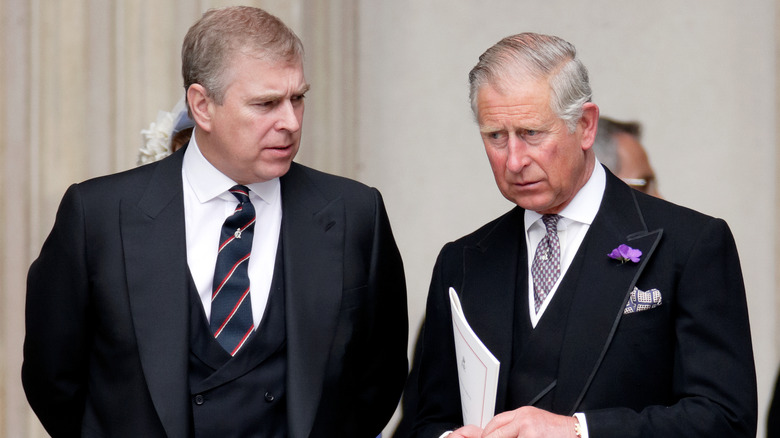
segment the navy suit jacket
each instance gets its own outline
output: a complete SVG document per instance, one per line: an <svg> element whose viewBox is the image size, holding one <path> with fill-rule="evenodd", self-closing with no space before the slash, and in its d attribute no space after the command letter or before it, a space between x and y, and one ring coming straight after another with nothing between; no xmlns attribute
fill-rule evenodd
<svg viewBox="0 0 780 438"><path fill-rule="evenodd" d="M556 370L527 370L540 376L522 390L527 397L522 405L533 405L550 393L549 410L559 414L585 413L591 438L672 437L755 437L757 416L756 380L744 288L736 246L725 222L634 191L607 171L607 186L599 210L558 290L573 291ZM416 394L419 400L413 436L433 437L462 425L448 289L451 285L458 291L464 312L473 329L501 363L496 407L506 405L513 342L512 338L516 300L527 300L527 254L524 233L524 210L518 207L461 239L446 245L439 255L431 282L420 354ZM662 306L624 316L624 307L634 286L642 290L657 289L662 293ZM640 263L622 263L606 256L621 243L643 251ZM527 342L544 342L544 338L531 336Z"/></svg>
<svg viewBox="0 0 780 438"><path fill-rule="evenodd" d="M63 198L54 226L28 276L23 382L29 402L51 436L184 437L191 433L191 405L188 377L190 275L187 267L181 170L183 150L157 163L71 186ZM406 372L407 319L405 282L402 264L379 192L353 181L318 172L295 163L281 181L283 208L281 248L284 260L287 348L287 405L290 437L377 436L391 416L400 396Z"/></svg>

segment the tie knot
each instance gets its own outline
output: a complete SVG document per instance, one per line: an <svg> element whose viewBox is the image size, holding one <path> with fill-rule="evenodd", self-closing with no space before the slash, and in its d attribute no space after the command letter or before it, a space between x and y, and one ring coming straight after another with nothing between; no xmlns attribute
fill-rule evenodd
<svg viewBox="0 0 780 438"><path fill-rule="evenodd" d="M542 219L545 226L547 234L553 233L557 233L557 224L560 218L560 216L556 214L544 214Z"/></svg>
<svg viewBox="0 0 780 438"><path fill-rule="evenodd" d="M249 195L249 189L245 186L241 185L237 185L228 190L233 194L241 204L245 203L250 202Z"/></svg>

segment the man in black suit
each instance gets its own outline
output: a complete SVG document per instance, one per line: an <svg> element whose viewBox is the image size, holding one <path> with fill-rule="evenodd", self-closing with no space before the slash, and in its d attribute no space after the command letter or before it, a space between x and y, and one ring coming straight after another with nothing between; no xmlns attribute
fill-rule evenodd
<svg viewBox="0 0 780 438"><path fill-rule="evenodd" d="M429 292L415 392L419 397L413 435L421 437L540 437L755 437L757 417L756 382L744 288L735 243L725 222L635 191L599 164L592 150L600 109L592 102L587 73L572 45L556 37L524 33L505 38L483 54L469 76L473 109L498 188L517 207L472 233L445 246L438 257ZM465 316L478 336L500 362L495 417L482 429L474 425L463 426L448 288L457 289Z"/></svg>
<svg viewBox="0 0 780 438"><path fill-rule="evenodd" d="M292 163L300 142L305 83L300 39L277 18L257 8L239 7L208 11L187 33L182 52L184 81L190 113L196 125L190 145L158 163L74 185L65 194L52 231L29 272L23 383L31 406L51 436L170 437L292 437L377 436L397 406L406 373L407 318L403 267L378 190ZM215 267L242 242L252 247L224 276L215 277ZM229 221L241 217L239 227ZM225 221L225 239L219 235Z"/></svg>

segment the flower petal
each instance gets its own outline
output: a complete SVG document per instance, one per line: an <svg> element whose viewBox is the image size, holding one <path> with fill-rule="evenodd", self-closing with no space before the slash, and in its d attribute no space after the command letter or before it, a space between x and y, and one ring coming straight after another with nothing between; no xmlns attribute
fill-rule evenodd
<svg viewBox="0 0 780 438"><path fill-rule="evenodd" d="M638 263L642 254L642 251L637 249L630 248L630 252L629 250L626 257L635 263Z"/></svg>
<svg viewBox="0 0 780 438"><path fill-rule="evenodd" d="M642 254L642 250L635 249L625 244L621 244L611 252L608 256L613 259L618 260L622 262L631 261L635 263L638 263Z"/></svg>

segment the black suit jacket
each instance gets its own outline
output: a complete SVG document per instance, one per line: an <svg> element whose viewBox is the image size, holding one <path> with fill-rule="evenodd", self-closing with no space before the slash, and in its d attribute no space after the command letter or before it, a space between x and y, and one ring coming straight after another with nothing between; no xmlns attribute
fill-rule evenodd
<svg viewBox="0 0 780 438"><path fill-rule="evenodd" d="M191 417L187 362L189 343L189 272L187 268L181 171L183 150L160 162L71 186L64 197L53 228L28 276L23 382L29 403L52 436L105 436L184 437L190 433ZM406 372L407 319L404 272L379 191L360 184L294 164L281 181L283 212L281 232L284 259L287 344L287 403L290 437L376 436L391 417L400 396Z"/></svg>
<svg viewBox="0 0 780 438"><path fill-rule="evenodd" d="M536 380L523 391L528 395L523 405L532 405L551 393L550 410L559 414L585 413L591 438L670 437L755 437L757 409L756 382L744 288L735 243L725 222L633 191L607 171L607 184L602 204L558 290L573 291L563 335L557 372ZM415 425L416 436L433 437L462 425L448 289L451 285L458 291L467 320L481 339L501 363L496 407L506 406L516 300L527 300L527 254L524 233L524 211L518 207L469 235L444 246L437 261L430 288L419 363L418 408ZM655 288L662 292L662 306L624 316L628 296L635 286L642 290ZM621 243L643 250L640 263L621 263L606 256ZM531 337L528 342L545 342Z"/></svg>

